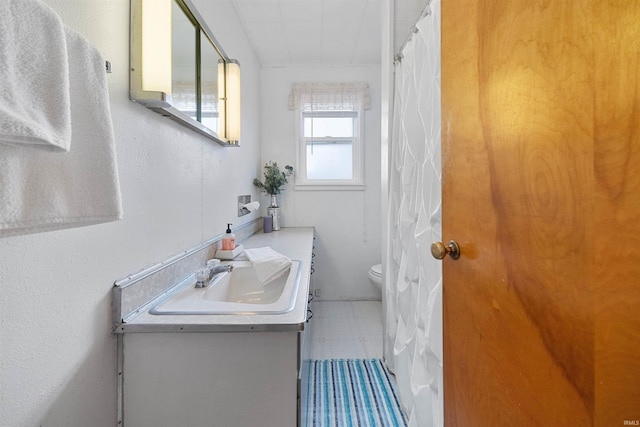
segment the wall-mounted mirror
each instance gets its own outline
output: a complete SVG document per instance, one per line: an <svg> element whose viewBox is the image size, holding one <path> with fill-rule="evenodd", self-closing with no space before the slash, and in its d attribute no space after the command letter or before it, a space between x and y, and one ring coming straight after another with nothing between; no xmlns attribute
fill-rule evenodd
<svg viewBox="0 0 640 427"><path fill-rule="evenodd" d="M187 0L131 0L131 66L130 93L131 99L200 133L224 146L237 146L239 141L240 97L239 64L227 56L193 5Z"/></svg>

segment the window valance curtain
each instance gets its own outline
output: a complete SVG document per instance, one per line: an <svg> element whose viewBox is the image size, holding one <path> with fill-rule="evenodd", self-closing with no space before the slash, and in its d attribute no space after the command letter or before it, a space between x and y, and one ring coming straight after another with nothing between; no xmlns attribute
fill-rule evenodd
<svg viewBox="0 0 640 427"><path fill-rule="evenodd" d="M197 103L194 82L175 82L172 87L172 99L174 104L178 109L186 111L191 111L195 112L197 108ZM215 83L202 82L201 90L202 110L205 113L218 113L218 99L216 94L217 86Z"/></svg>
<svg viewBox="0 0 640 427"><path fill-rule="evenodd" d="M353 83L293 83L290 91L288 109L293 110L300 109L304 111L331 110L342 111L365 109L369 109L369 97L368 84L364 82L357 82Z"/></svg>

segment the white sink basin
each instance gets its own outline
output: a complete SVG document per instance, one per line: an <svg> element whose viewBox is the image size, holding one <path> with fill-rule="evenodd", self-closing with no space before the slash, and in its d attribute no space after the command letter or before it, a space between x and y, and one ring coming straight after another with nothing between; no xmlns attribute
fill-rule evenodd
<svg viewBox="0 0 640 427"><path fill-rule="evenodd" d="M192 275L176 287L177 291L153 307L149 312L155 315L196 315L219 314L279 314L286 313L292 310L295 304L300 278L300 261L293 261L288 272L264 285L259 281L255 271L249 261L233 261L234 269L229 273L222 273L215 282L204 288L195 288L195 275Z"/></svg>

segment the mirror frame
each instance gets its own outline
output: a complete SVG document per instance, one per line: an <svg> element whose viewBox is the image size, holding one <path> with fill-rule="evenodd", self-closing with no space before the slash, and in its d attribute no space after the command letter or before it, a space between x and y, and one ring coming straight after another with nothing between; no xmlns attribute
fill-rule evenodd
<svg viewBox="0 0 640 427"><path fill-rule="evenodd" d="M142 31L142 4L144 0L131 0L130 26L130 99L134 102L141 104L153 111L171 119L193 130L223 146L239 146L239 141L229 141L223 136L173 106L170 94L159 91L144 91L142 83L143 68L142 53L143 38ZM225 63L236 62L228 57L199 13L190 0L169 0L176 2L182 9L190 20L195 23L197 28L202 31ZM200 70L197 70L198 78L195 84L200 85ZM199 50L195 55L200 56Z"/></svg>

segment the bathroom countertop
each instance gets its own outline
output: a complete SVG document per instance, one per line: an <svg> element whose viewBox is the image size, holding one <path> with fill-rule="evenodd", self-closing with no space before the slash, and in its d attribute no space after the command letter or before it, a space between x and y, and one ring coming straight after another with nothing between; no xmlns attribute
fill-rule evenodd
<svg viewBox="0 0 640 427"><path fill-rule="evenodd" d="M313 227L294 227L268 233L260 232L252 235L242 242L243 248L254 248L268 246L292 259L301 261L301 269L300 282L294 307L290 312L282 314L265 314L243 315L238 314L222 315L150 315L147 309L126 323L121 323L113 332L118 333L149 332L225 332L280 331L303 330L306 320L314 231Z"/></svg>

